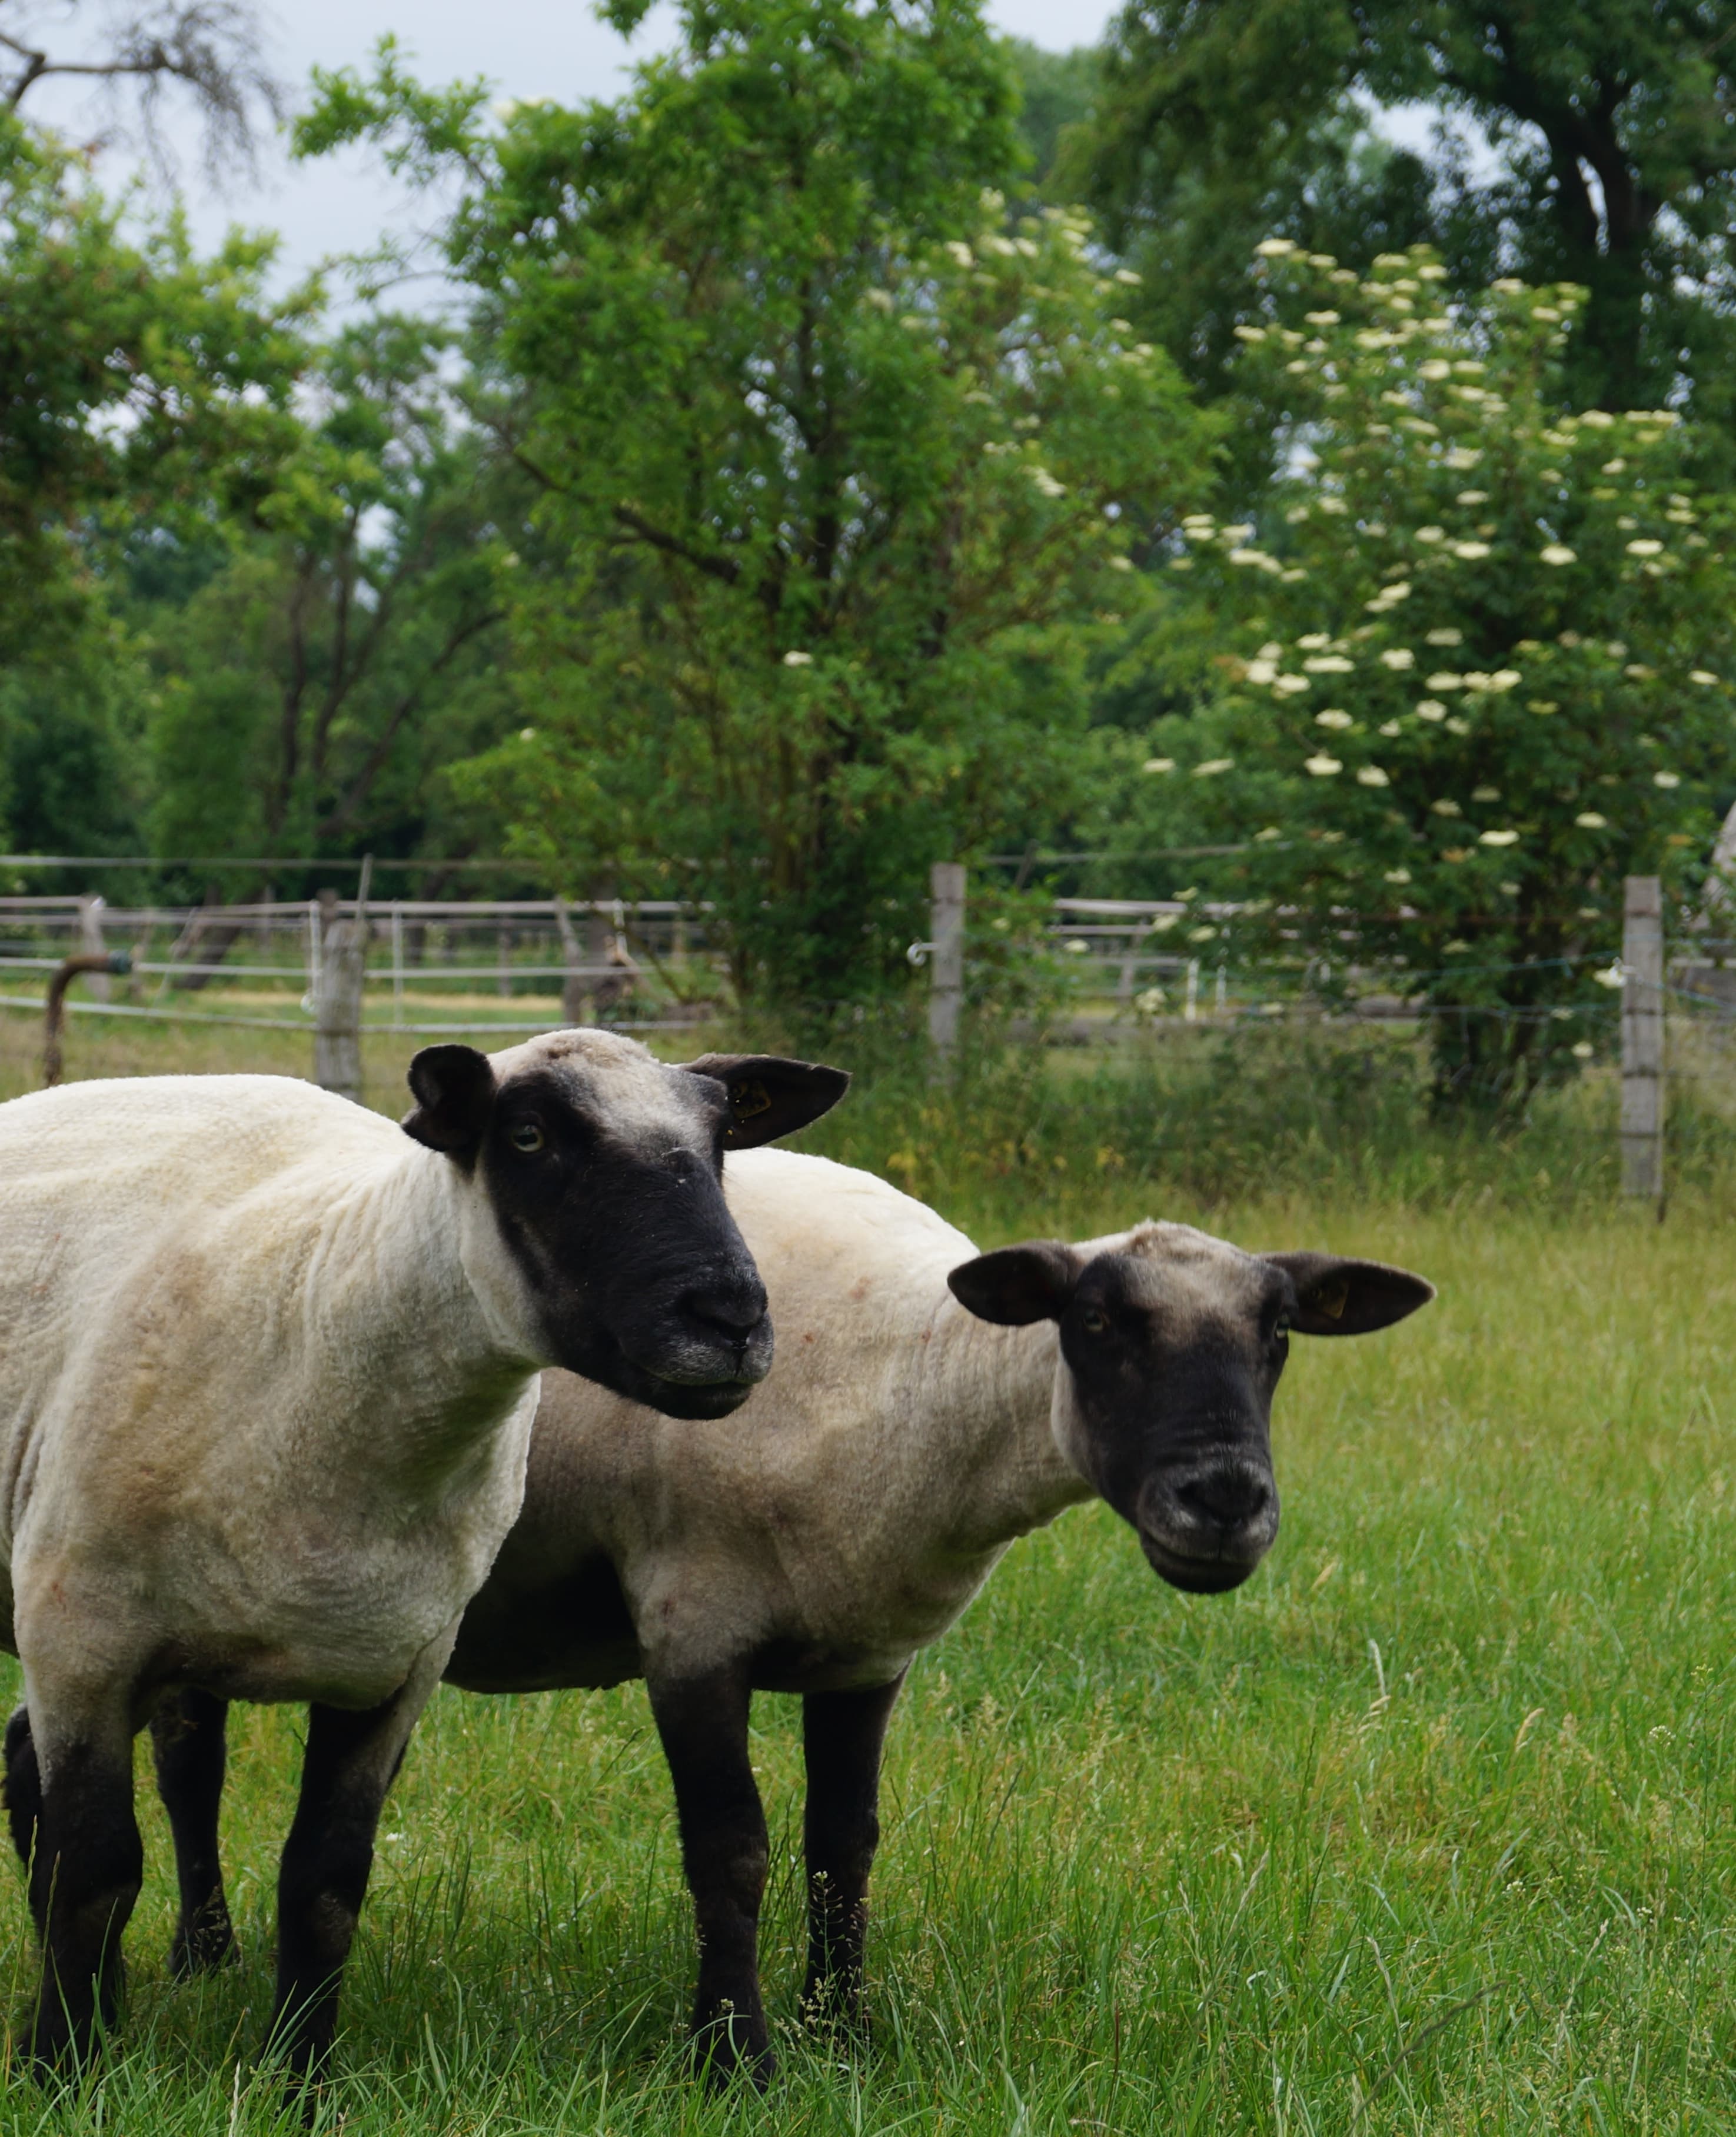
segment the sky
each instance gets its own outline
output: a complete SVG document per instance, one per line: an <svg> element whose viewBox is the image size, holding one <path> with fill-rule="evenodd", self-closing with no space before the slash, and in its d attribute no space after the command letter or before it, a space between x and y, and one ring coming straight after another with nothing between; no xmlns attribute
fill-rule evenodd
<svg viewBox="0 0 1736 2137"><path fill-rule="evenodd" d="M631 59L654 51L669 39L671 16L666 5L655 10L631 45L593 17L587 0L495 0L480 8L470 0L284 0L269 14L271 64L295 94L303 90L313 65L363 66L380 36L395 32L422 79L433 83L482 75L495 82L502 98L539 95L565 101L621 93ZM383 229L412 231L417 221L408 197L363 150L294 167L276 145L267 146L256 186L231 176L215 186L199 166L197 128L181 113L170 113L164 130L178 163L194 238L208 249L232 222L281 233L279 284L295 279L329 255L367 249ZM989 0L987 17L1000 29L1055 51L1097 41L1116 8L1116 0ZM86 139L101 126L100 111L63 81L32 92L28 110ZM118 179L134 161L118 144L100 166L103 175Z"/></svg>

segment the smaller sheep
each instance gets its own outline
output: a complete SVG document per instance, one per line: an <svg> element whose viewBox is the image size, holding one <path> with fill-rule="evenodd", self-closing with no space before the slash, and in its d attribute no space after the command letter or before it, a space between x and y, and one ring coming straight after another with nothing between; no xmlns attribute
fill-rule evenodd
<svg viewBox="0 0 1736 2137"><path fill-rule="evenodd" d="M730 1159L729 1197L767 1283L780 1329L781 1365L747 1407L754 1432L677 1431L564 1375L549 1375L534 1429L524 1509L461 1626L447 1680L490 1693L608 1685L643 1675L672 1775L701 1952L694 2033L714 2075L744 2064L763 2082L773 2067L756 1957L768 1833L749 1754L749 1708L756 1689L803 1696L810 1951L803 2007L812 2016L856 2019L883 1736L909 1662L957 1620L1013 1540L1093 1495L1104 1497L1133 1526L1153 1569L1178 1588L1222 1593L1246 1579L1274 1541L1279 1520L1268 1423L1290 1334L1359 1335L1398 1321L1434 1296L1428 1283L1401 1269L1312 1253L1252 1254L1180 1224L1151 1224L1077 1245L1042 1240L984 1255L932 1211L868 1174L782 1151ZM216 1810L224 1759L222 1705L207 1699L166 1718L158 1736L159 1778L175 1836L184 1908L178 1950L215 1964L233 1945L217 1865Z"/></svg>
<svg viewBox="0 0 1736 2137"><path fill-rule="evenodd" d="M714 1057L672 1069L619 1035L569 1030L488 1058L462 1045L426 1049L410 1067L416 1106L402 1127L301 1083L269 1077L173 1078L76 1084L0 1106L0 1639L22 1658L27 1702L6 1733L7 1800L45 1958L29 2046L39 2065L82 2056L115 2009L121 1935L138 1893L142 1858L132 1799L131 1739L161 1700L189 1687L227 1698L313 1701L300 1803L282 1862L276 2029L297 2071L316 2065L332 2038L339 1980L367 1882L378 1809L417 1714L443 1669L459 1619L518 1510L540 1366L559 1363L666 1414L717 1419L740 1404L771 1361L764 1291L721 1193L722 1152L802 1125L836 1100L848 1080L836 1071L769 1058Z"/></svg>

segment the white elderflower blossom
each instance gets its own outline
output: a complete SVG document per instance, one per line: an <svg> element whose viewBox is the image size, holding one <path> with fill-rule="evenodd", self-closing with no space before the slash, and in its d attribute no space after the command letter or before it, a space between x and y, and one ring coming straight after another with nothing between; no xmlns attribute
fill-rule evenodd
<svg viewBox="0 0 1736 2137"><path fill-rule="evenodd" d="M1109 568L1123 572L1131 572L1135 568L1131 559L1124 555L1115 554L1107 559Z"/></svg>
<svg viewBox="0 0 1736 2137"><path fill-rule="evenodd" d="M1232 330L1235 338L1251 344L1263 342L1267 337L1267 329L1250 324L1239 324Z"/></svg>
<svg viewBox="0 0 1736 2137"><path fill-rule="evenodd" d="M1357 782L1371 788L1384 788L1391 785L1387 772L1377 766L1368 765L1359 768L1355 776Z"/></svg>
<svg viewBox="0 0 1736 2137"><path fill-rule="evenodd" d="M1681 783L1680 775L1671 772L1660 771L1653 774L1653 784L1661 789L1670 790L1678 787Z"/></svg>
<svg viewBox="0 0 1736 2137"><path fill-rule="evenodd" d="M1452 626L1443 626L1431 630L1426 635L1427 644L1438 646L1455 646L1463 642L1463 633L1460 629Z"/></svg>
<svg viewBox="0 0 1736 2137"><path fill-rule="evenodd" d="M1417 703L1415 708L1418 718L1431 723L1444 721L1447 716L1447 708L1444 703L1434 699L1424 699Z"/></svg>
<svg viewBox="0 0 1736 2137"><path fill-rule="evenodd" d="M1216 776L1232 767L1234 762L1232 758L1225 757L1204 761L1194 766L1192 775L1196 777L1208 777Z"/></svg>
<svg viewBox="0 0 1736 2137"><path fill-rule="evenodd" d="M1590 1059L1593 1055L1595 1049L1591 1041L1582 1039L1575 1043L1569 1050L1575 1058L1583 1060Z"/></svg>
<svg viewBox="0 0 1736 2137"><path fill-rule="evenodd" d="M1393 672L1399 672L1411 669L1415 664L1415 654L1410 648L1390 648L1382 651L1378 657L1382 664Z"/></svg>
<svg viewBox="0 0 1736 2137"><path fill-rule="evenodd" d="M1689 679L1696 684L1703 686L1716 685L1720 679L1714 673L1704 669L1696 669L1690 671Z"/></svg>
<svg viewBox="0 0 1736 2137"><path fill-rule="evenodd" d="M1322 650L1329 646L1332 641L1329 634L1324 632L1311 632L1302 635L1295 641L1299 649L1306 651Z"/></svg>
<svg viewBox="0 0 1736 2137"><path fill-rule="evenodd" d="M1331 653L1312 655L1303 663L1304 669L1310 674L1348 674L1353 672L1354 663L1341 655Z"/></svg>
<svg viewBox="0 0 1736 2137"><path fill-rule="evenodd" d="M1451 364L1443 359L1433 358L1426 361L1417 367L1418 376L1426 380L1434 382L1446 380L1451 377Z"/></svg>
<svg viewBox="0 0 1736 2137"><path fill-rule="evenodd" d="M1343 767L1341 761L1325 754L1322 753L1309 757L1304 762L1304 768L1311 775L1316 776L1328 776L1336 775Z"/></svg>
<svg viewBox="0 0 1736 2137"><path fill-rule="evenodd" d="M1608 819L1600 812L1587 810L1577 815L1574 820L1577 826L1590 830L1600 830L1607 827Z"/></svg>
<svg viewBox="0 0 1736 2137"><path fill-rule="evenodd" d="M1377 731L1382 736L1390 738L1396 737L1402 733L1402 726L1398 720L1393 719L1382 723Z"/></svg>
<svg viewBox="0 0 1736 2137"><path fill-rule="evenodd" d="M1412 879L1411 873L1408 869L1400 867L1385 872L1383 880L1388 884L1399 886L1409 884Z"/></svg>
<svg viewBox="0 0 1736 2137"><path fill-rule="evenodd" d="M1275 679L1272 687L1275 694L1280 695L1294 695L1306 692L1312 687L1306 676L1292 674L1280 674Z"/></svg>
<svg viewBox="0 0 1736 2137"><path fill-rule="evenodd" d="M1448 798L1441 798L1431 804L1431 813L1447 818L1457 818L1462 815L1462 810L1457 802Z"/></svg>
<svg viewBox="0 0 1736 2137"><path fill-rule="evenodd" d="M968 270L975 265L975 256L969 245L961 241L953 240L945 242L943 249L956 265Z"/></svg>
<svg viewBox="0 0 1736 2137"><path fill-rule="evenodd" d="M1306 324L1316 326L1331 326L1339 323L1341 315L1336 309L1328 309L1304 314Z"/></svg>
<svg viewBox="0 0 1736 2137"><path fill-rule="evenodd" d="M886 314L890 314L895 309L896 300L892 292L879 288L870 288L866 293L866 300L869 304Z"/></svg>
<svg viewBox="0 0 1736 2137"><path fill-rule="evenodd" d="M787 652L783 657L783 664L788 667L797 668L812 665L813 655L807 651L793 650Z"/></svg>
<svg viewBox="0 0 1736 2137"><path fill-rule="evenodd" d="M1415 538L1418 542L1432 544L1443 541L1446 538L1446 530L1438 525L1430 524L1418 528L1415 533Z"/></svg>
<svg viewBox="0 0 1736 2137"><path fill-rule="evenodd" d="M1164 774L1173 771L1175 767L1175 759L1160 757L1149 759L1144 762L1142 768L1144 772L1149 774Z"/></svg>
<svg viewBox="0 0 1736 2137"><path fill-rule="evenodd" d="M1473 801L1481 803L1493 802L1500 799L1500 791L1493 786L1484 784L1474 788L1471 797Z"/></svg>
<svg viewBox="0 0 1736 2137"><path fill-rule="evenodd" d="M1660 540L1646 538L1629 541L1626 546L1627 553L1640 557L1653 557L1661 553L1664 545Z"/></svg>
<svg viewBox="0 0 1736 2137"><path fill-rule="evenodd" d="M1465 679L1460 674L1442 671L1431 674L1426 679L1426 687L1431 692L1453 691L1463 688Z"/></svg>
<svg viewBox="0 0 1736 2137"><path fill-rule="evenodd" d="M1353 716L1343 708L1331 708L1324 710L1315 715L1315 724L1330 729L1343 731L1350 728L1353 723Z"/></svg>
<svg viewBox="0 0 1736 2137"><path fill-rule="evenodd" d="M1540 562L1553 567L1562 567L1573 563L1577 559L1577 553L1568 546L1557 543L1546 545L1539 553Z"/></svg>
<svg viewBox="0 0 1736 2137"><path fill-rule="evenodd" d="M1488 830L1480 835L1479 844L1485 847L1503 848L1516 844L1520 834L1514 829Z"/></svg>
<svg viewBox="0 0 1736 2137"><path fill-rule="evenodd" d="M1469 540L1456 543L1452 545L1452 553L1459 558L1465 560L1480 560L1491 554L1490 544L1484 541Z"/></svg>

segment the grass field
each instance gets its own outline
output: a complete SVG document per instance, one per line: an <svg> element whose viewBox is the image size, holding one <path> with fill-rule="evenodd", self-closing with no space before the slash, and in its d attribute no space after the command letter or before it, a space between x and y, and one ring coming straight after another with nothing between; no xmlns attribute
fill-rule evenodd
<svg viewBox="0 0 1736 2137"><path fill-rule="evenodd" d="M1082 1509L1017 1550L974 1611L916 1667L890 1744L870 1961L873 2047L855 2061L810 2048L792 2023L800 1961L798 1731L794 1702L762 1701L756 1745L774 1840L764 1965L785 2069L772 2099L705 2097L680 2066L693 1951L668 1791L641 1691L491 1701L443 1692L423 1722L395 1796L349 1981L339 2074L321 2113L352 2132L997 2132L1728 2131L1736 2128L1736 1480L1729 1364L1736 1325L1736 1208L1710 1180L1682 1195L1662 1227L1592 1192L1503 1198L1486 1184L1429 1197L1221 1189L1208 1200L1128 1164L1057 1170L1035 1161L986 1184L931 1190L985 1243L1059 1224L1080 1235L1147 1213L1194 1218L1250 1246L1324 1244L1408 1263L1441 1285L1440 1302L1400 1329L1358 1343L1298 1343L1275 1414L1284 1528L1265 1566L1233 1597L1191 1599L1161 1586L1106 1509ZM264 2131L281 2119L273 2082L251 2062L269 2000L270 1895L298 1760L293 1712L237 1712L226 1843L246 1961L225 1979L188 1991L165 1977L172 1908L165 1828L143 1789L149 1871L129 1938L133 1984L123 2049L80 2095L51 2102L17 2076L0 2091L0 2130ZM0 1921L15 2013L33 1963L17 1881ZM28 1047L0 1025L7 1089L27 1086ZM179 1042L138 1066L237 1066ZM108 1068L84 1027L76 1068Z"/></svg>

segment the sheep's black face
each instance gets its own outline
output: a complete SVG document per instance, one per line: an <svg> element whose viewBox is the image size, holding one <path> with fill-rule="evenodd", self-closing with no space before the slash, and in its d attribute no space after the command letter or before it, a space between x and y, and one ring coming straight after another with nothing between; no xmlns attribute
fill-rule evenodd
<svg viewBox="0 0 1736 2137"><path fill-rule="evenodd" d="M1251 1255L1184 1225L1146 1224L1119 1240L1080 1248L1046 1240L984 1256L952 1273L948 1282L961 1302L985 1319L1017 1325L1051 1317L1058 1322L1062 1361L1054 1408L1057 1438L1069 1461L1136 1530L1150 1565L1169 1584L1194 1592L1222 1592L1241 1584L1260 1562L1277 1535L1279 1507L1270 1445L1270 1402L1286 1361L1290 1333L1358 1334L1398 1320L1434 1295L1423 1279L1381 1265L1309 1254Z"/></svg>
<svg viewBox="0 0 1736 2137"><path fill-rule="evenodd" d="M710 1057L680 1068L661 1065L641 1046L612 1034L578 1030L555 1034L490 1059L465 1048L427 1049L412 1064L410 1080L421 1103L404 1123L407 1132L453 1156L485 1192L497 1231L530 1300L540 1356L634 1400L680 1418L719 1418L738 1407L770 1368L773 1340L763 1283L723 1198L723 1152L768 1141L817 1118L848 1086L842 1071L769 1057Z"/></svg>

